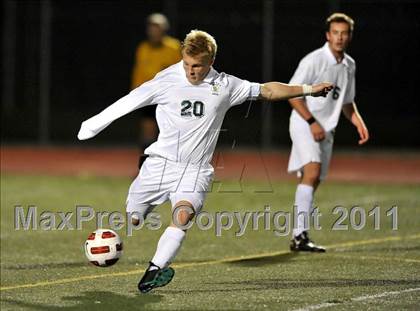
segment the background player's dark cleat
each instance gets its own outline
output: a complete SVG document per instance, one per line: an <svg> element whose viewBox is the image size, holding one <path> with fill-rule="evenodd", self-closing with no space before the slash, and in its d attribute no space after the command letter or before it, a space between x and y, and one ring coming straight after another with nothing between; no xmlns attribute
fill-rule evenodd
<svg viewBox="0 0 420 311"><path fill-rule="evenodd" d="M146 293L153 289L153 288L160 287L167 285L172 279L175 273L174 269L170 267L165 268L161 269L157 266L150 262L149 268L146 271L142 278L138 284L138 288L141 293Z"/></svg>
<svg viewBox="0 0 420 311"><path fill-rule="evenodd" d="M308 234L305 230L304 232L303 232L299 235L295 237L291 240L290 246L290 250L293 251L299 251L318 252L326 252L326 250L324 247L317 245L312 241L309 239Z"/></svg>

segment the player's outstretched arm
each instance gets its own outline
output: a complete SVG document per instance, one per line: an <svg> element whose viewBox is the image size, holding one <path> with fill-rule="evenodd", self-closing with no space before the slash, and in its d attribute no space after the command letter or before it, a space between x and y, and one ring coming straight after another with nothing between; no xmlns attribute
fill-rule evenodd
<svg viewBox="0 0 420 311"><path fill-rule="evenodd" d="M95 136L109 125L115 120L131 112L136 109L152 104L153 99L158 89L164 84L158 82L158 78L145 83L111 105L98 114L83 122L77 136L79 140L84 140L89 139Z"/></svg>
<svg viewBox="0 0 420 311"><path fill-rule="evenodd" d="M294 85L277 82L269 82L261 85L261 90L260 97L265 100L272 101L276 101L283 100L296 97L307 96L315 96L313 97L324 96L324 98L333 87L333 85L327 82L314 85Z"/></svg>
<svg viewBox="0 0 420 311"><path fill-rule="evenodd" d="M81 127L77 136L79 140L86 140L91 138L95 136L109 125L115 120L132 111L136 109L140 106L134 99L133 101L133 96L130 96L131 93L123 97L113 104L108 107L98 114L84 121L81 125Z"/></svg>

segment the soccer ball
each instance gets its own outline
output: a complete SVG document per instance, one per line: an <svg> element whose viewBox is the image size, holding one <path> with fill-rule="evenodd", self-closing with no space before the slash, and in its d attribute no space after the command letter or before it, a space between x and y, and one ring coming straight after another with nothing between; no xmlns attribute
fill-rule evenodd
<svg viewBox="0 0 420 311"><path fill-rule="evenodd" d="M89 235L85 243L85 252L86 256L91 263L97 266L104 267L110 266L114 264L118 261L122 254L123 244L120 237L115 231L108 229L98 229Z"/></svg>

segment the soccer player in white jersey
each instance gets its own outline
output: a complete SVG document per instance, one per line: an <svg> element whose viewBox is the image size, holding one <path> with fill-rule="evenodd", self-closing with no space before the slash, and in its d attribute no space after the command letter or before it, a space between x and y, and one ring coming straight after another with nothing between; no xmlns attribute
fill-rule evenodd
<svg viewBox="0 0 420 311"><path fill-rule="evenodd" d="M213 168L210 163L224 117L228 109L247 100L260 98L275 101L298 96L325 96L332 88L332 83L320 83L312 86L292 85L275 82L262 84L249 82L227 74L218 72L212 67L216 54L217 46L213 37L206 32L193 30L185 38L182 48L182 61L160 72L151 80L141 85L95 116L83 122L77 138L82 140L88 139L96 135L115 120L134 110L148 105L157 104L156 118L160 132L157 141L145 150L147 157L142 166L137 177L130 186L127 199L127 211L135 225L142 221L153 208L169 200L174 211L171 224L160 237L155 254L138 285L139 290L144 293L156 287L163 286L170 282L175 271L169 266L180 248L186 234L182 227L188 223L202 208L206 192L210 187L213 176Z"/></svg>
<svg viewBox="0 0 420 311"><path fill-rule="evenodd" d="M352 37L354 22L349 16L341 13L334 13L326 20L326 37L327 41L324 46L305 56L301 61L290 83L309 84L314 84L320 81L331 81L334 85L334 89L325 98L303 97L288 99L293 109L290 119L290 133L292 141L292 147L288 167L288 173L297 172L300 179L295 196L295 210L298 214L298 221L293 231L293 238L290 245L292 251L306 251L325 252L325 248L314 243L308 236L309 223L308 219L311 212L315 191L322 180L326 177L332 152L334 135L334 130L338 122L341 111L356 128L360 137L359 145L366 143L369 138L369 134L362 118L358 112L354 101L355 93L355 62L345 51Z"/></svg>

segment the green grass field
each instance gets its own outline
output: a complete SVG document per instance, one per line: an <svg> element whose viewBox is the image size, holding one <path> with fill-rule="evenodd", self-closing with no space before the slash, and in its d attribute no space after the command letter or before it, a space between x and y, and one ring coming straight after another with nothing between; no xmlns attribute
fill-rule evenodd
<svg viewBox="0 0 420 311"><path fill-rule="evenodd" d="M235 237L238 226L223 232L221 237L216 237L214 227L206 231L191 229L173 266L176 271L175 278L169 285L146 294L139 294L136 287L139 278L154 252L159 237L165 226L156 231L143 228L128 238L124 229L119 231L124 243L124 255L117 264L108 268L99 268L87 263L82 246L90 231L96 227L94 221L84 226L83 230L47 231L26 231L14 229L14 205L36 205L39 213L43 211L66 212L75 211L76 205L90 205L97 211L123 211L126 194L130 182L129 178L62 177L3 175L1 179L1 310L257 310L314 310L319 309L342 310L373 310L420 309L420 196L419 185L380 185L376 184L326 183L320 189L316 200L322 214L320 221L322 229L311 234L315 241L328 247L326 254L295 254L288 251L289 236L277 237L272 222L269 230L263 230L263 219L260 219L258 231L248 227L243 236ZM292 210L295 184L287 182L267 183L245 182L242 186L235 182L215 183L204 209L213 214L218 211L261 212L269 204L271 212ZM366 212L366 225L362 230L331 231L331 227L339 216L331 213L336 204L348 208L359 204ZM367 214L375 205L380 205L380 229L374 230L373 217ZM394 205L398 206L398 229L393 231L391 217L385 213ZM170 219L169 204L157 208L165 225ZM349 224L348 216L342 224Z"/></svg>

